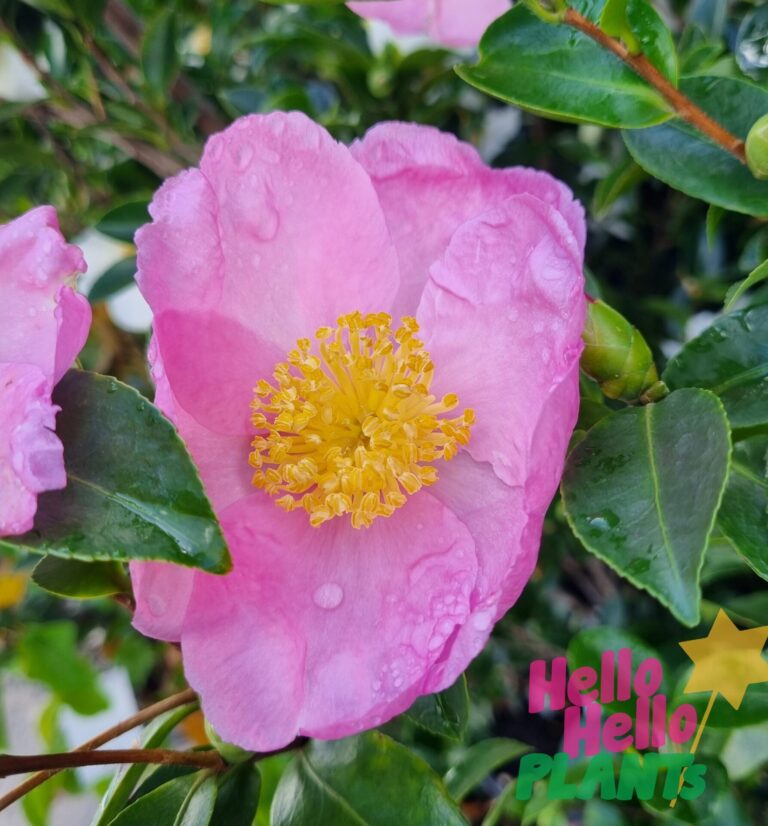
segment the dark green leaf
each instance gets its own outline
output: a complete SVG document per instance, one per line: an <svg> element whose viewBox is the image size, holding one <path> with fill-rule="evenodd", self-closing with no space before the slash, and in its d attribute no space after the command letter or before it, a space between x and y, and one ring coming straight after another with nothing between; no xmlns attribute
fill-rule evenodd
<svg viewBox="0 0 768 826"><path fill-rule="evenodd" d="M131 585L120 563L112 562L85 562L73 559L65 559L47 555L36 566L32 574L33 581L43 589L59 596L83 599L122 593L130 593Z"/></svg>
<svg viewBox="0 0 768 826"><path fill-rule="evenodd" d="M93 303L103 301L134 283L134 277L136 273L136 257L130 257L116 263L101 275L93 285L88 294L89 300Z"/></svg>
<svg viewBox="0 0 768 826"><path fill-rule="evenodd" d="M449 793L454 799L461 801L477 786L494 771L531 750L530 746L511 739L499 738L492 738L478 742L466 750L459 761L446 773L445 782Z"/></svg>
<svg viewBox="0 0 768 826"><path fill-rule="evenodd" d="M758 181L745 165L679 118L656 127L624 133L624 140L634 159L650 174L691 196L733 211L762 216L768 215L768 181ZM768 110L768 91L741 80L717 77L694 77L681 80L680 89L699 106L738 137L745 138L752 124Z"/></svg>
<svg viewBox="0 0 768 826"><path fill-rule="evenodd" d="M99 687L95 670L88 660L77 651L77 633L75 623L63 621L48 621L44 624L30 624L25 627L18 642L18 655L22 669L28 677L45 683L59 699L80 714L93 714L106 709L108 704Z"/></svg>
<svg viewBox="0 0 768 826"><path fill-rule="evenodd" d="M145 766L138 764L125 766L116 773L101 801L99 809L94 818L91 826L107 826L126 804L145 770ZM177 725L193 711L195 706L191 704L171 710L156 718L147 726L143 733L141 746L148 749L160 747Z"/></svg>
<svg viewBox="0 0 768 826"><path fill-rule="evenodd" d="M141 797L122 811L110 822L110 826L190 826L207 826L211 822L216 796L216 780L202 771L173 779Z"/></svg>
<svg viewBox="0 0 768 826"><path fill-rule="evenodd" d="M358 736L334 742L315 741L298 754L281 779L272 804L272 826L410 826L466 826L466 821L449 797L443 784L426 763L403 746L378 732L369 732Z"/></svg>
<svg viewBox="0 0 768 826"><path fill-rule="evenodd" d="M63 442L68 481L66 489L41 494L33 530L24 535L0 539L0 546L85 560L158 560L202 568L213 573L225 573L230 567L229 555L214 514L206 498L197 472L173 426L148 402L133 389L112 378L72 369L55 389L53 399L61 408L57 421L57 433Z"/></svg>
<svg viewBox="0 0 768 826"><path fill-rule="evenodd" d="M599 181L595 189L592 204L593 211L597 217L602 217L615 202L620 197L630 191L646 177L646 173L629 157L624 162ZM599 297L590 292L591 297Z"/></svg>
<svg viewBox="0 0 768 826"><path fill-rule="evenodd" d="M685 345L678 355L671 359L661 377L671 389L694 386L707 388L721 398L733 427L742 428L768 424L768 303L721 317L700 335Z"/></svg>
<svg viewBox="0 0 768 826"><path fill-rule="evenodd" d="M670 117L670 108L662 97L618 58L585 35L566 25L545 23L520 3L486 30L479 47L480 59L475 66L460 66L458 71L462 78L483 91L534 112L561 119L582 121L616 127L642 127L660 123ZM644 13L648 38L655 32L660 44L667 29L650 6ZM604 2L593 3L575 2L574 7L595 19L599 18Z"/></svg>
<svg viewBox="0 0 768 826"><path fill-rule="evenodd" d="M718 517L718 527L761 578L768 579L768 436L760 435L739 442L734 445L730 476ZM768 623L768 614L765 619Z"/></svg>
<svg viewBox="0 0 768 826"><path fill-rule="evenodd" d="M469 697L465 675L461 676L450 688L438 693L421 697L414 703L406 714L411 719L419 726L435 734L458 740L463 737L468 720L469 712Z"/></svg>
<svg viewBox="0 0 768 826"><path fill-rule="evenodd" d="M135 233L138 228L150 221L147 201L136 201L123 204L107 212L96 225L95 229L102 233L118 240L133 243Z"/></svg>
<svg viewBox="0 0 768 826"><path fill-rule="evenodd" d="M746 278L731 286L726 294L725 303L725 311L729 310L736 301L747 291L768 278L768 261L767 259L750 272Z"/></svg>
<svg viewBox="0 0 768 826"><path fill-rule="evenodd" d="M622 410L599 421L570 454L562 486L563 500L568 521L584 546L637 586L646 590L666 605L680 621L691 626L698 621L700 596L699 577L703 559L727 477L730 451L728 420L716 396L704 390L684 389L671 394L660 403Z"/></svg>
<svg viewBox="0 0 768 826"><path fill-rule="evenodd" d="M246 762L232 768L220 779L216 804L211 821L212 826L252 826L258 807L260 793L261 781L259 770L252 762Z"/></svg>
<svg viewBox="0 0 768 826"><path fill-rule="evenodd" d="M734 709L727 700L719 696L715 703L707 724L713 728L738 728L753 725L768 720L768 683L756 683L748 686L745 696L739 709ZM687 672L680 681L670 702L670 708L674 708L684 703L690 703L696 708L699 721L703 718L705 710L710 699L710 694L700 692L688 694L684 693L684 689L691 674Z"/></svg>
<svg viewBox="0 0 768 826"><path fill-rule="evenodd" d="M158 95L164 95L168 91L180 68L180 59L176 44L177 37L176 12L173 8L164 8L150 23L144 36L141 47L141 62L144 75L151 89Z"/></svg>

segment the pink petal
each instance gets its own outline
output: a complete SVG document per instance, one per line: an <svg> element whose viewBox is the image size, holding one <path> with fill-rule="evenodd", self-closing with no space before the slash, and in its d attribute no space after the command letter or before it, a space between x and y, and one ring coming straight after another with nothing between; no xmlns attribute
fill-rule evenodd
<svg viewBox="0 0 768 826"><path fill-rule="evenodd" d="M37 505L37 494L47 490L62 489L66 483L63 461L63 447L54 432L57 408L50 401L50 383L40 368L31 365L0 363L0 536L20 534L31 529Z"/></svg>
<svg viewBox="0 0 768 826"><path fill-rule="evenodd" d="M90 321L90 309L87 301L73 291L75 275L86 270L82 255L77 247L67 245L59 231L55 210L51 207L39 207L0 228L0 374L0 535L23 533L32 527L38 493L65 487L62 445L54 433L56 407L51 404L51 394L54 384L69 367L85 341Z"/></svg>
<svg viewBox="0 0 768 826"><path fill-rule="evenodd" d="M79 248L66 244L60 233L55 210L51 207L38 207L0 228L0 288L3 298L0 304L0 362L32 364L37 366L53 384L71 364L85 341L90 320L90 311L87 301L73 292L74 276L85 271L85 264Z"/></svg>
<svg viewBox="0 0 768 826"><path fill-rule="evenodd" d="M355 310L387 310L398 284L397 263L375 193L368 178L345 146L335 142L325 130L300 113L245 117L208 141L200 166L165 183L149 208L154 221L137 233L139 286L157 317L170 309L182 313L208 313L212 308L286 353L300 337L312 335L317 327L334 322L339 315ZM166 335L157 338L169 371ZM263 376L251 376L250 385Z"/></svg>
<svg viewBox="0 0 768 826"><path fill-rule="evenodd" d="M136 602L132 623L137 630L150 637L170 642L178 642L181 638L182 630L194 584L195 570L168 563L154 562L131 562L130 567L131 579Z"/></svg>
<svg viewBox="0 0 768 826"><path fill-rule="evenodd" d="M453 235L461 225L516 194L529 193L553 206L569 225L579 247L583 248L586 231L583 209L567 187L544 172L523 168L497 170L486 167L473 147L433 128L403 123L385 123L375 127L351 147L353 154L370 174L379 197L399 258L401 282L393 310L395 317L414 313L432 264L442 257Z"/></svg>
<svg viewBox="0 0 768 826"><path fill-rule="evenodd" d="M444 258L432 267L417 315L427 347L436 366L434 393L457 392L462 407L474 408L477 418L467 450L476 461L489 462L500 479L511 486L526 486L532 473L551 484L564 457L552 455L544 469L537 469L531 462L533 437L550 394L564 379L576 386L579 377L575 369L582 348L581 337L585 312L581 251L567 224L552 207L528 194L511 197L499 207L464 225L454 236ZM558 426L570 436L578 410L578 395L569 396L569 404L558 411Z"/></svg>
<svg viewBox="0 0 768 826"><path fill-rule="evenodd" d="M378 519L370 529L356 531L340 519L313 530L303 513L282 513L267 496L257 493L230 507L221 518L234 561L234 572L222 578L198 573L182 636L186 673L191 685L201 693L204 710L221 736L249 749L264 750L280 747L299 733L324 738L338 737L376 725L408 707L423 691L430 669L466 618L477 566L472 538L462 524L427 492L421 492L391 519Z"/></svg>
<svg viewBox="0 0 768 826"><path fill-rule="evenodd" d="M361 16L386 22L399 34L426 34L439 43L455 47L475 47L485 30L493 20L510 9L510 0L387 0L378 2L353 2L348 4L351 9Z"/></svg>

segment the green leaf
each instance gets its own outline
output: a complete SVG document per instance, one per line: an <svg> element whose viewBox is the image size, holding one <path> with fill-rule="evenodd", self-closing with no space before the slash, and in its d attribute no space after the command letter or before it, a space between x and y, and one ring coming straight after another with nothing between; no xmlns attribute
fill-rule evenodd
<svg viewBox="0 0 768 826"><path fill-rule="evenodd" d="M545 23L520 3L490 26L479 44L480 61L474 66L460 66L457 70L462 78L483 91L536 113L559 119L582 121L608 126L634 128L661 123L671 116L670 108L662 97L617 57L580 32L566 25ZM650 6L645 12L646 38L656 34L660 44L667 28ZM587 3L581 0L572 6L596 21L602 10L604 2Z"/></svg>
<svg viewBox="0 0 768 826"><path fill-rule="evenodd" d="M694 386L706 388L720 397L734 428L745 428L768 424L768 303L720 317L700 335L686 344L668 364L661 377L671 389Z"/></svg>
<svg viewBox="0 0 768 826"><path fill-rule="evenodd" d="M627 13L628 0L607 0L600 19L600 26L605 33L621 39L632 54L638 54L640 50L640 45L631 28Z"/></svg>
<svg viewBox="0 0 768 826"><path fill-rule="evenodd" d="M92 561L158 560L197 567L213 573L223 573L230 569L230 558L216 518L206 498L197 472L173 426L147 401L134 390L113 378L71 369L54 390L53 401L62 408L57 418L57 434L63 442L68 482L64 490L40 494L33 530L21 536L0 539L0 547Z"/></svg>
<svg viewBox="0 0 768 826"><path fill-rule="evenodd" d="M466 826L466 821L448 794L440 779L423 760L404 747L379 732L369 732L361 735L334 742L314 741L298 754L281 779L272 804L272 826L411 826Z"/></svg>
<svg viewBox="0 0 768 826"><path fill-rule="evenodd" d="M731 286L726 294L724 305L725 311L729 310L744 293L750 289L768 278L768 260L766 260L749 273L747 277L739 282Z"/></svg>
<svg viewBox="0 0 768 826"><path fill-rule="evenodd" d="M110 822L110 826L179 826L207 826L211 821L216 798L216 781L214 777L205 772L196 772L169 781L133 802L122 811Z"/></svg>
<svg viewBox="0 0 768 826"><path fill-rule="evenodd" d="M595 188L592 204L592 210L597 218L603 217L618 198L630 191L645 178L647 174L628 156L620 165L599 181ZM599 297L590 292L593 298Z"/></svg>
<svg viewBox="0 0 768 826"><path fill-rule="evenodd" d="M35 567L32 574L33 581L43 589L59 596L83 599L131 592L130 582L121 564L114 562L85 562L73 559L65 559L47 555Z"/></svg>
<svg viewBox="0 0 768 826"><path fill-rule="evenodd" d="M125 805L146 769L144 765L136 764L123 766L113 777L108 788L101 801L91 826L107 826ZM196 704L189 704L169 711L157 717L145 728L141 741L141 746L148 749L160 747L178 724L196 708Z"/></svg>
<svg viewBox="0 0 768 826"><path fill-rule="evenodd" d="M406 714L414 722L421 727L435 734L457 740L462 738L466 729L469 715L469 695L465 676L461 675L459 679L449 688L441 692L421 697L413 704Z"/></svg>
<svg viewBox="0 0 768 826"><path fill-rule="evenodd" d="M727 478L730 452L729 426L723 408L716 396L704 390L686 389L672 393L660 403L622 410L599 421L570 454L561 489L565 511L572 529L585 547L638 587L646 590L670 609L683 624L694 625L698 621L700 597L699 578L704 555Z"/></svg>
<svg viewBox="0 0 768 826"><path fill-rule="evenodd" d="M736 443L734 447L729 480L718 517L718 527L758 575L768 580L768 435L759 435Z"/></svg>
<svg viewBox="0 0 768 826"><path fill-rule="evenodd" d="M232 768L220 779L216 804L211 822L215 826L252 826L258 807L261 784L261 778L258 768L251 762L246 762Z"/></svg>
<svg viewBox="0 0 768 826"><path fill-rule="evenodd" d="M758 181L745 165L679 118L661 125L637 131L624 132L624 140L635 161L650 174L691 196L733 211L760 216L768 215L768 181ZM738 137L745 138L753 122L768 110L768 91L741 80L717 77L692 77L681 80L680 89L695 103Z"/></svg>
<svg viewBox="0 0 768 826"><path fill-rule="evenodd" d="M98 685L97 673L89 661L78 652L77 645L77 630L74 623L63 620L47 622L43 624L30 624L24 627L18 642L18 655L22 670L30 678L45 683L59 699L80 714L89 715L105 710L109 705Z"/></svg>
<svg viewBox="0 0 768 826"><path fill-rule="evenodd" d="M147 28L141 46L141 63L144 75L151 90L159 96L166 95L180 68L180 56L176 47L177 35L177 25L176 12L172 7L163 9L152 21Z"/></svg>
<svg viewBox="0 0 768 826"><path fill-rule="evenodd" d="M748 686L746 693L739 709L734 709L726 699L720 697L716 700L707 723L707 727L731 729L754 725L768 720L768 683L755 683ZM701 692L686 694L684 690L690 676L690 670L680 680L669 704L670 708L675 708L684 703L689 703L696 708L698 719L702 720L711 695Z"/></svg>
<svg viewBox="0 0 768 826"><path fill-rule="evenodd" d="M148 211L148 201L143 200L125 203L107 212L95 226L96 230L117 240L133 243L135 233L138 228L151 220Z"/></svg>
<svg viewBox="0 0 768 826"><path fill-rule="evenodd" d="M717 236L717 231L727 211L717 205L711 204L707 210L706 219L706 235L708 247L713 249Z"/></svg>
<svg viewBox="0 0 768 826"><path fill-rule="evenodd" d="M88 298L91 303L103 301L134 283L134 278L137 270L136 257L130 257L118 262L103 273L92 286L88 293Z"/></svg>
<svg viewBox="0 0 768 826"><path fill-rule="evenodd" d="M512 739L492 738L477 742L465 751L461 758L445 775L445 782L449 793L454 799L461 801L477 786L494 771L531 750L530 746Z"/></svg>

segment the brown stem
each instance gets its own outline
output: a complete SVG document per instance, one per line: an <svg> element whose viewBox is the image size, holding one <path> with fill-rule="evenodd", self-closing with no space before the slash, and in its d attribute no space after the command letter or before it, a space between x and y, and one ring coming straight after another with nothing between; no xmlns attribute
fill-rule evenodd
<svg viewBox="0 0 768 826"><path fill-rule="evenodd" d="M100 747L111 740L136 727L150 721L163 713L196 700L196 695L192 689L187 689L183 691L147 707L123 721L108 729L74 749L72 753L87 752ZM35 774L18 786L0 798L0 812L61 770L60 768L48 768Z"/></svg>
<svg viewBox="0 0 768 826"><path fill-rule="evenodd" d="M99 751L74 751L61 753L37 755L0 755L0 777L37 771L57 771L70 768L94 765L133 764L147 764L180 765L211 769L219 771L225 769L227 765L215 750L203 751L179 751L164 749L115 749Z"/></svg>
<svg viewBox="0 0 768 826"><path fill-rule="evenodd" d="M656 67L642 54L632 55L624 44L608 35L591 21L572 8L565 10L563 19L565 23L582 32L617 56L658 91L671 106L679 117L689 123L743 163L746 163L745 146L744 141L734 135L697 106L666 79Z"/></svg>

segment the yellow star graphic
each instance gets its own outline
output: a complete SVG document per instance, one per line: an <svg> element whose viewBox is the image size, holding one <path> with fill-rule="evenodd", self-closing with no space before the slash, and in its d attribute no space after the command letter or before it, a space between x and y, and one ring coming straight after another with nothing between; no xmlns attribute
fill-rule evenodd
<svg viewBox="0 0 768 826"><path fill-rule="evenodd" d="M707 637L679 643L694 663L694 668L684 693L713 692L713 699L718 692L738 711L748 686L753 683L768 681L768 662L762 657L762 651L768 638L768 626L740 631L721 608Z"/></svg>

